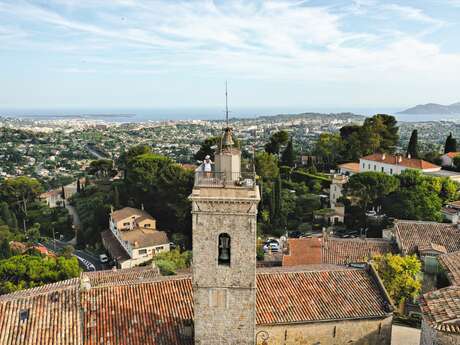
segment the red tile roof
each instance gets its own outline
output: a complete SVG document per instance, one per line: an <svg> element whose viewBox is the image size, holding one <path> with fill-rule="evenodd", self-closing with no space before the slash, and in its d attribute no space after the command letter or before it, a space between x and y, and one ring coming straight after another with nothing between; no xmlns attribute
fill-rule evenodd
<svg viewBox="0 0 460 345"><path fill-rule="evenodd" d="M95 285L88 289L80 289L78 279L63 282L0 297L0 345L21 345L126 344L192 344L190 336L193 314L192 284L190 275L167 277L156 277L156 273L150 274L147 269L99 272L82 275L82 283L88 279ZM388 316L388 300L374 276L365 270L336 266L314 265L310 267L301 267L257 270L257 324L275 324L297 322L308 322L363 318L382 318ZM18 324L19 312L25 308L30 308L29 320L23 321L25 326Z"/></svg>
<svg viewBox="0 0 460 345"><path fill-rule="evenodd" d="M450 158L454 158L459 155L460 155L460 152L448 152L446 155Z"/></svg>
<svg viewBox="0 0 460 345"><path fill-rule="evenodd" d="M408 158L403 156L399 156L387 154L375 153L361 158L362 160L366 160L380 162L387 164L404 166L405 167L415 169L441 169L441 167L426 161L419 159Z"/></svg>
<svg viewBox="0 0 460 345"><path fill-rule="evenodd" d="M433 291L423 295L419 302L425 319L430 326L437 330L452 333L460 333L460 286L452 286Z"/></svg>
<svg viewBox="0 0 460 345"><path fill-rule="evenodd" d="M326 240L319 238L293 239L288 239L289 254L283 256L283 266L289 266L315 264L321 263L328 264L344 265L350 263L359 263L366 262L375 255L381 255L394 251L391 242L383 239L359 239L361 238L346 239L330 237Z"/></svg>
<svg viewBox="0 0 460 345"><path fill-rule="evenodd" d="M440 263L445 269L449 278L450 282L454 285L460 285L460 250L455 252L439 255L438 259Z"/></svg>
<svg viewBox="0 0 460 345"><path fill-rule="evenodd" d="M0 344L5 345L81 345L81 316L79 308L78 279L73 279L63 282L46 285L42 287L26 290L8 295L0 296ZM21 321L21 313L25 320Z"/></svg>
<svg viewBox="0 0 460 345"><path fill-rule="evenodd" d="M347 163L339 164L338 166L339 168L347 170L355 173L359 173L359 167L360 169L359 163L353 162L349 162L351 163Z"/></svg>
<svg viewBox="0 0 460 345"><path fill-rule="evenodd" d="M288 239L288 254L284 255L282 259L282 266L293 266L311 264L321 264L321 254L322 238L303 238L301 239Z"/></svg>
<svg viewBox="0 0 460 345"><path fill-rule="evenodd" d="M427 246L440 245L444 247L448 253L460 250L460 231L455 224L439 223L433 222L397 220L394 226L394 233L401 250L404 255L416 253L419 248L426 248Z"/></svg>

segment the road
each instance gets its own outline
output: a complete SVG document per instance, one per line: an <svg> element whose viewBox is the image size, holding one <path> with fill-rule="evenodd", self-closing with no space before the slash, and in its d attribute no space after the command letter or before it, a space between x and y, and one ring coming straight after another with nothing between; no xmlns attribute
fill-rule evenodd
<svg viewBox="0 0 460 345"><path fill-rule="evenodd" d="M94 150L92 149L87 145L85 147L92 155L98 159L107 159L107 157L103 156Z"/></svg>
<svg viewBox="0 0 460 345"><path fill-rule="evenodd" d="M75 234L74 238L69 241L69 244L76 245L77 241L76 237L81 225L81 222L77 212L75 208L67 202L66 201L65 206L72 218L73 226L75 233Z"/></svg>
<svg viewBox="0 0 460 345"><path fill-rule="evenodd" d="M76 250L75 249L74 254L78 258L83 259L94 265L95 269L98 270L102 270L107 268L102 264L100 262L98 257L92 254L82 250ZM53 241L52 241L43 245L52 251L58 251L65 247L69 245L70 244L59 240L56 240L54 244ZM82 265L82 260L79 260L80 265L83 269L87 271L89 270L87 266L83 264Z"/></svg>

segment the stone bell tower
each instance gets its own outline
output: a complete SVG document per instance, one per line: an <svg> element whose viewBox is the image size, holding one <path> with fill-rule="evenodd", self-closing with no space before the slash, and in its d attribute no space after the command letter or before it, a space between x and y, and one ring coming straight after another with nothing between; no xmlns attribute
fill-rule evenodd
<svg viewBox="0 0 460 345"><path fill-rule="evenodd" d="M195 184L191 195L193 224L193 276L194 310L194 340L196 345L255 345L256 261L256 224L257 208L260 198L254 174L241 172L241 151L233 144L232 131L227 125L215 158L215 169L211 172L205 172L198 168L195 177Z"/></svg>

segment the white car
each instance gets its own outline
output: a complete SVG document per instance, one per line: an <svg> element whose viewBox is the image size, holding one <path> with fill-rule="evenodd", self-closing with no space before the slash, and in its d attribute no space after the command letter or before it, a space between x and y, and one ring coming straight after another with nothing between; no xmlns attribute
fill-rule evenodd
<svg viewBox="0 0 460 345"><path fill-rule="evenodd" d="M263 248L264 252L270 252L268 251L275 252L279 252L280 248L279 244L274 242L272 242L264 245Z"/></svg>
<svg viewBox="0 0 460 345"><path fill-rule="evenodd" d="M108 258L106 254L100 254L99 257L100 262L102 263L106 263L108 262Z"/></svg>

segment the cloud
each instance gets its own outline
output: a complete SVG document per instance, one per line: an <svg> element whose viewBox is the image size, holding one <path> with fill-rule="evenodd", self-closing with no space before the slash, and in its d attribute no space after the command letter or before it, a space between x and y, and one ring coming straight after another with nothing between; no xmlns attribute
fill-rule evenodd
<svg viewBox="0 0 460 345"><path fill-rule="evenodd" d="M413 78L420 73L429 73L431 79L460 67L460 54L443 53L435 43L424 41L423 36L413 30L393 29L390 17L396 14L399 22L407 24L416 23L422 27L421 33L443 26L444 21L430 16L418 8L370 0L356 0L349 6L333 5L313 6L307 1L269 0L196 1L124 0L113 1L91 0L53 0L45 7L29 2L4 2L0 1L0 12L21 21L23 30L29 29L24 40L25 44L40 41L45 46L48 38L52 48L66 54L84 54L87 67L83 71L112 68L128 74L189 73L196 70L211 75L239 75L249 78L271 80L297 80L339 82L372 81L380 78L386 80L391 76L394 81ZM365 25L355 26L356 19L367 21ZM80 70L73 64L68 67L68 72ZM377 24L372 21L376 15L383 16ZM36 30L37 25L43 26L42 30Z"/></svg>

